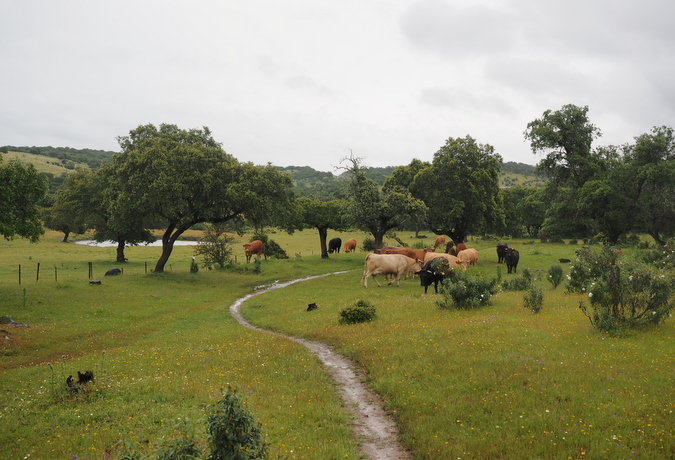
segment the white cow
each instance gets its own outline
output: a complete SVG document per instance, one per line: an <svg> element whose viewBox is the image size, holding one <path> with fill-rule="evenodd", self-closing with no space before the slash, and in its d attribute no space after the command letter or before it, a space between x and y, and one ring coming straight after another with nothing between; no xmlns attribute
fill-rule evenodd
<svg viewBox="0 0 675 460"><path fill-rule="evenodd" d="M400 286L400 277L411 271L417 271L421 270L422 265L420 260L415 259L399 254L377 254L371 253L365 257L364 274L361 280L366 288L367 286L367 279L372 276L378 286L381 286L375 276L379 274L386 275L390 274L395 275L397 286ZM394 281L393 279L389 283L390 286Z"/></svg>

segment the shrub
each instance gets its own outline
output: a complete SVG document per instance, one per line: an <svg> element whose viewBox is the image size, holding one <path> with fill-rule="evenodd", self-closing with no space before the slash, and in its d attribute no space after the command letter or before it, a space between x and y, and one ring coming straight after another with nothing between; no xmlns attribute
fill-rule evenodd
<svg viewBox="0 0 675 460"><path fill-rule="evenodd" d="M504 281L501 285L502 290L507 291L524 291L528 289L532 286L532 276L530 271L525 267L522 271L522 275L518 277L510 279Z"/></svg>
<svg viewBox="0 0 675 460"><path fill-rule="evenodd" d="M203 257L203 266L209 270L216 265L222 268L233 264L232 255L232 244L235 239L225 233L225 228L223 225L205 224L205 229L203 237L195 248L194 254ZM193 265L197 265L193 257ZM191 272L196 273L193 269L191 265Z"/></svg>
<svg viewBox="0 0 675 460"><path fill-rule="evenodd" d="M207 432L208 442L211 452L208 460L255 460L268 458L268 445L263 442L261 425L257 422L240 397L236 395L236 391L230 387L227 392L218 403L210 408L207 417Z"/></svg>
<svg viewBox="0 0 675 460"><path fill-rule="evenodd" d="M471 309L491 305L491 298L496 292L497 280L494 278L488 281L480 278L470 278L462 270L452 270L447 278L442 281L441 288L442 299L436 302L440 309Z"/></svg>
<svg viewBox="0 0 675 460"><path fill-rule="evenodd" d="M273 240L269 238L266 234L262 233L256 233L252 236L250 241L260 240L263 244L263 253L266 258L281 259L289 259L289 257L284 249L280 246Z"/></svg>
<svg viewBox="0 0 675 460"><path fill-rule="evenodd" d="M574 277L575 286L579 286L587 292L590 303L589 309L581 301L579 307L594 327L602 331L618 334L627 329L635 329L643 326L659 324L669 317L673 307L668 300L673 292L672 281L672 272L661 270L638 261L620 260L618 254L608 246L597 252L585 251L579 254Z"/></svg>
<svg viewBox="0 0 675 460"><path fill-rule="evenodd" d="M376 317L376 310L373 305L363 300L359 300L351 307L345 309L340 312L339 324L352 324L368 322L374 320Z"/></svg>
<svg viewBox="0 0 675 460"><path fill-rule="evenodd" d="M193 256L191 261L190 268L190 273L198 273L199 269L199 267L196 261L196 258L194 257Z"/></svg>
<svg viewBox="0 0 675 460"><path fill-rule="evenodd" d="M543 306L543 293L541 289L536 287L532 286L525 293L523 298L524 300L524 307L529 309L535 313L539 313Z"/></svg>
<svg viewBox="0 0 675 460"><path fill-rule="evenodd" d="M375 248L375 243L374 239L370 237L366 237L363 241L361 246L363 251L366 252L373 252Z"/></svg>
<svg viewBox="0 0 675 460"><path fill-rule="evenodd" d="M552 265L548 270L548 280L552 285L555 290L562 282L564 274L562 267L559 265Z"/></svg>

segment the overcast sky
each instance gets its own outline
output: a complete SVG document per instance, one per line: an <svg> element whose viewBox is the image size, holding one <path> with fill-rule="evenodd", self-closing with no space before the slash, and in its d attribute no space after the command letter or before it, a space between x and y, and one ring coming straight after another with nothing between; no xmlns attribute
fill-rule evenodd
<svg viewBox="0 0 675 460"><path fill-rule="evenodd" d="M473 136L480 144L491 144L504 160L535 164L542 158L533 154L523 136L527 123L566 104L588 106L590 119L604 134L594 145L622 144L658 125L675 126L675 3L671 0L493 0L357 0L135 1L0 0L0 145L64 147L119 150L117 139L140 125L170 123L184 129L208 127L226 151L239 160L262 164L309 166L330 172L351 152L368 166L401 166L417 158L428 162L449 137Z"/></svg>

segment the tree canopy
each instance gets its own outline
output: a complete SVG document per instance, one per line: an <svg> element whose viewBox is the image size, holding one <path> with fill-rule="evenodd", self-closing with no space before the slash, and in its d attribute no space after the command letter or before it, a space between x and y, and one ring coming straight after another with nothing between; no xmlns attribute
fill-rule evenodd
<svg viewBox="0 0 675 460"><path fill-rule="evenodd" d="M443 146L435 153L431 166L421 170L415 175L411 188L413 195L423 201L429 209L427 220L429 229L438 235L448 235L456 243L463 242L470 233L477 233L504 228L504 212L499 191L498 175L500 170L501 158L490 145L479 144L469 135L464 138L449 138Z"/></svg>
<svg viewBox="0 0 675 460"><path fill-rule="evenodd" d="M33 165L23 165L17 161L11 161L5 164L0 156L0 232L5 239L10 239L17 235L30 239L32 243L38 241L44 231L40 215L39 203L45 197L47 190L47 181L45 177L39 174Z"/></svg>
<svg viewBox="0 0 675 460"><path fill-rule="evenodd" d="M212 136L209 128L182 130L175 125L163 124L158 128L152 125L143 125L118 138L122 152L113 158L117 196L117 205L122 209L129 206L146 215L156 215L166 224L162 237L162 253L155 267L155 272L163 272L177 238L194 225L201 222L222 223L241 215L262 219L261 209L272 214L289 208L294 197L290 177L269 166L260 167L249 163L242 164L225 152Z"/></svg>

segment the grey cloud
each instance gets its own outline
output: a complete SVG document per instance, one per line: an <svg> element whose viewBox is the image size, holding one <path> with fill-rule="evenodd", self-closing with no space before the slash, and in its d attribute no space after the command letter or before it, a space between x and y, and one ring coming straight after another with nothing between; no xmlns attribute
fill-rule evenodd
<svg viewBox="0 0 675 460"><path fill-rule="evenodd" d="M509 50L515 44L511 26L515 18L509 11L489 8L479 5L466 5L460 7L442 0L422 0L412 4L402 16L399 23L403 33L410 42L420 48L429 50L444 55L461 56L465 57L485 53L493 54Z"/></svg>

